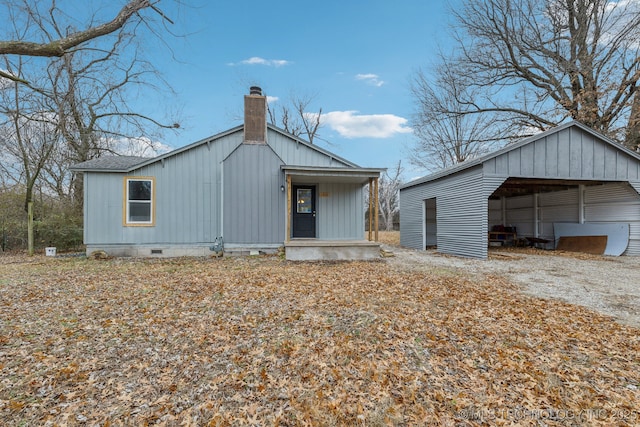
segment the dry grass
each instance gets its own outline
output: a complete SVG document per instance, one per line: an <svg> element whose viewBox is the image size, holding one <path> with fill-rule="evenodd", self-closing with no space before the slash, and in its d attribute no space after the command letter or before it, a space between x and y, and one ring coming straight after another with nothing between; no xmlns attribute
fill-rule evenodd
<svg viewBox="0 0 640 427"><path fill-rule="evenodd" d="M381 243L393 246L400 246L400 232L398 231L379 231L379 239L378 239Z"/></svg>
<svg viewBox="0 0 640 427"><path fill-rule="evenodd" d="M385 262L321 263L290 263L274 257L247 258L102 261L15 257L0 257L0 419L7 425L392 425L636 425L640 406L640 341L638 330L617 324L608 318L569 304L526 297L498 276L479 283L453 276L403 272L389 268Z"/></svg>
<svg viewBox="0 0 640 427"><path fill-rule="evenodd" d="M498 257L505 256L505 254L519 254L530 255L551 256L555 256L585 260L611 261L617 258L614 257L578 252L559 250L546 250L533 247L498 247L494 248L489 248L489 257L494 256Z"/></svg>
<svg viewBox="0 0 640 427"><path fill-rule="evenodd" d="M534 255L557 256L588 260L611 260L611 257L575 252L552 250L545 250L533 247L497 247L493 248L489 248L489 258L519 258L519 255ZM379 231L379 242L385 244L392 246L400 247L400 231Z"/></svg>

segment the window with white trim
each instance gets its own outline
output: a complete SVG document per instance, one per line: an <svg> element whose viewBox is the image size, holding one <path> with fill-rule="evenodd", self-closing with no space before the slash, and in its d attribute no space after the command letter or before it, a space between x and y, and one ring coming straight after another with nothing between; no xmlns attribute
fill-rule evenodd
<svg viewBox="0 0 640 427"><path fill-rule="evenodd" d="M127 177L125 180L125 225L154 225L154 179L147 177Z"/></svg>

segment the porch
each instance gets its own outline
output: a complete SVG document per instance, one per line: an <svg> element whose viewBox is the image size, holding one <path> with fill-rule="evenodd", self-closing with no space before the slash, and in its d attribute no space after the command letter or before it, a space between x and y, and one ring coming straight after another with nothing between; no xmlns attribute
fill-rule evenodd
<svg viewBox="0 0 640 427"><path fill-rule="evenodd" d="M282 188L286 195L285 251L287 260L367 260L379 257L380 246L378 242L378 178L383 169L352 167L315 167L283 165L286 186ZM368 206L365 206L364 188L368 185ZM369 212L369 225L365 227L365 209ZM364 228L368 228L367 236L365 241Z"/></svg>

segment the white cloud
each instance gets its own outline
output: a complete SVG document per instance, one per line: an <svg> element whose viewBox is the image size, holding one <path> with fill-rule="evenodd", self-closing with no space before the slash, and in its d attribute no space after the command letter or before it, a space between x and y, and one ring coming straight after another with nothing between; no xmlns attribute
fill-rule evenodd
<svg viewBox="0 0 640 427"><path fill-rule="evenodd" d="M367 74L357 74L354 79L358 80L363 81L368 84L377 87L381 87L384 83L384 81L380 80L379 76L375 74L369 73Z"/></svg>
<svg viewBox="0 0 640 427"><path fill-rule="evenodd" d="M356 111L334 111L322 115L322 122L330 127L344 137L349 138L387 138L402 133L411 133L412 129L406 126L408 120L404 118L390 114L358 115Z"/></svg>
<svg viewBox="0 0 640 427"><path fill-rule="evenodd" d="M270 104L277 103L275 102L279 101L279 97L273 96L267 96L266 99L267 99L267 103Z"/></svg>
<svg viewBox="0 0 640 427"><path fill-rule="evenodd" d="M237 63L229 63L228 65L232 66L241 65L258 65L269 66L278 68L284 66L292 64L290 61L279 59L267 59L259 57L251 57L241 61Z"/></svg>

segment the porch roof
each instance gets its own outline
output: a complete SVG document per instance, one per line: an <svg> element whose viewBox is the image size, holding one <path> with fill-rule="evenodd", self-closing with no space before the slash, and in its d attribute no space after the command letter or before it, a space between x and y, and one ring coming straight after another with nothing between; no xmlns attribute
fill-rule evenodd
<svg viewBox="0 0 640 427"><path fill-rule="evenodd" d="M367 184L371 178L379 178L380 174L386 170L385 168L368 168L332 167L310 166L282 165L281 168L284 172L286 176L290 175L298 182L305 183L320 182L333 182L350 183Z"/></svg>

